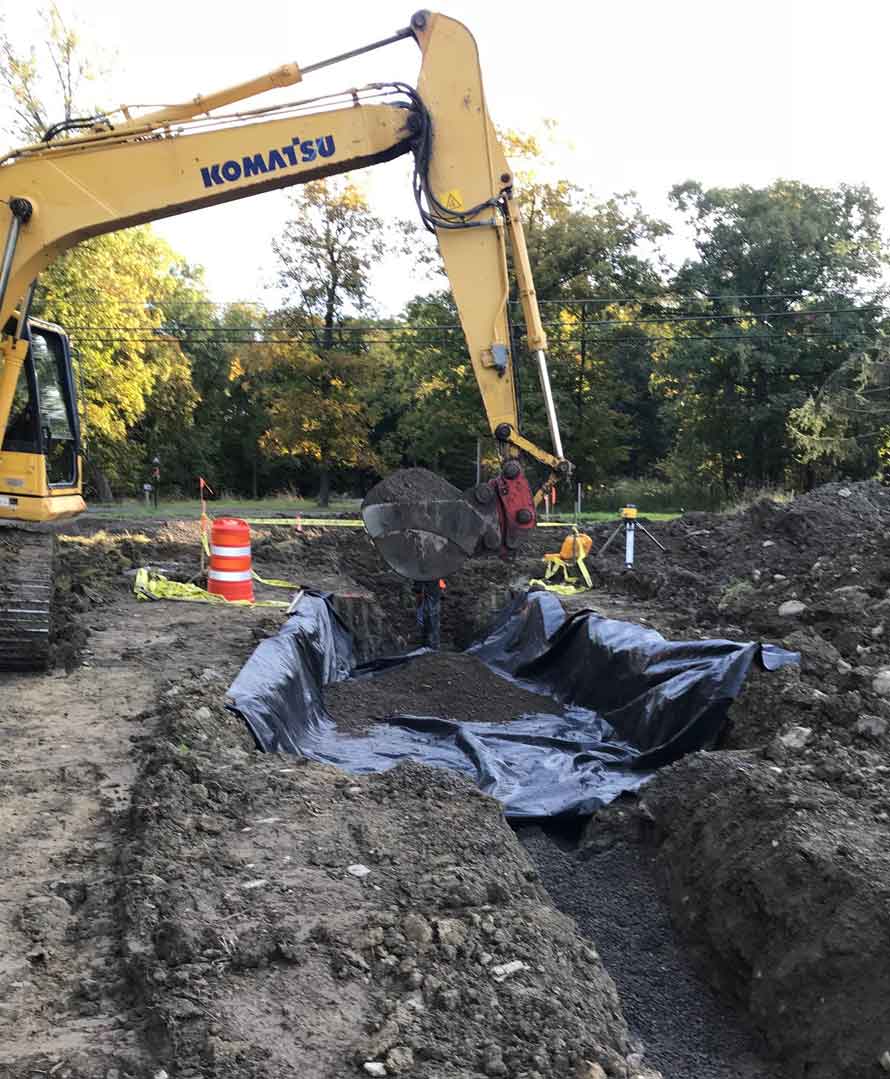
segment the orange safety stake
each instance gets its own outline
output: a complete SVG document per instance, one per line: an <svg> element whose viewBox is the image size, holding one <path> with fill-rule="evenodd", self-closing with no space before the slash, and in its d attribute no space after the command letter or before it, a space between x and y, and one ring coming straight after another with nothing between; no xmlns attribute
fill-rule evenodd
<svg viewBox="0 0 890 1079"><path fill-rule="evenodd" d="M229 600L254 600L250 538L250 526L242 519L224 517L213 520L211 534L210 567L208 573L208 591Z"/></svg>
<svg viewBox="0 0 890 1079"><path fill-rule="evenodd" d="M203 477L199 477L199 492L201 512L200 521L201 555L201 570L203 574L205 567L205 556L209 553L209 549L207 535L209 523L209 519L206 512L205 490L209 491L212 495L214 493Z"/></svg>

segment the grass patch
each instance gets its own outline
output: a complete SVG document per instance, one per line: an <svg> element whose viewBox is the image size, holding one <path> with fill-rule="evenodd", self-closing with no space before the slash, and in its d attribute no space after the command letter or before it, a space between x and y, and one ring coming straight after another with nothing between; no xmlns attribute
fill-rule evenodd
<svg viewBox="0 0 890 1079"><path fill-rule="evenodd" d="M327 508L320 508L315 501L307 499L276 497L267 499L231 499L207 500L207 511L210 516L269 517L280 515L293 516L297 514L312 518L339 515L345 513L358 514L362 501L358 499L334 499ZM90 503L88 513L93 517L140 520L159 519L198 520L201 512L200 502L192 500L160 500L158 507L132 499L111 503Z"/></svg>
<svg viewBox="0 0 890 1079"><path fill-rule="evenodd" d="M613 511L601 511L583 512L577 522L578 524L593 523L600 523L613 521L618 522L620 516L618 510ZM638 509L638 519L644 519L652 521L669 521L677 518L681 514L674 512L648 512L644 509ZM546 521L564 523L567 527L576 522L574 514L555 513L548 518L544 514L539 515L539 521L546 523Z"/></svg>

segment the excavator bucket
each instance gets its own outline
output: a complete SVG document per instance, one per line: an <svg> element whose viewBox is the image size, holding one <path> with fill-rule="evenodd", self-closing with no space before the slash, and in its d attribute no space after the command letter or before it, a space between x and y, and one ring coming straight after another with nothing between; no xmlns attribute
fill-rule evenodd
<svg viewBox="0 0 890 1079"><path fill-rule="evenodd" d="M363 501L362 515L366 530L382 557L395 572L412 581L427 581L447 577L461 566L482 545L496 548L500 542L495 508L469 502L462 492L434 473L417 467L392 473L374 487Z"/></svg>

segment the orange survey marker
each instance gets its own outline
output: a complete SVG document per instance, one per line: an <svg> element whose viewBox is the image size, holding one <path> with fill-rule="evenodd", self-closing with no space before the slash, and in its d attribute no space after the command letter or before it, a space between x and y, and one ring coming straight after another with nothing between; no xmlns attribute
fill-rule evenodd
<svg viewBox="0 0 890 1079"><path fill-rule="evenodd" d="M254 601L252 564L249 525L241 519L222 517L213 521L211 531L210 564L208 575L208 591L229 600Z"/></svg>

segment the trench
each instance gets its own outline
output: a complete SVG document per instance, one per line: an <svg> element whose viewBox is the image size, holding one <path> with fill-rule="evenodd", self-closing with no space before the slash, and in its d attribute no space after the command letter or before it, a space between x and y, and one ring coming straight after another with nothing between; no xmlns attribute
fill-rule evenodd
<svg viewBox="0 0 890 1079"><path fill-rule="evenodd" d="M577 826L566 829L549 823L546 827L524 824L515 829L556 908L575 919L579 933L593 942L617 988L631 1033L645 1048L645 1062L668 1079L781 1079L788 1073L771 1060L762 1041L744 1015L709 986L673 930L668 906L658 887L655 847L641 837L616 833L609 824L580 833ZM580 846L581 839L593 845Z"/></svg>
<svg viewBox="0 0 890 1079"><path fill-rule="evenodd" d="M631 1035L643 1048L645 1065L659 1070L665 1079L783 1079L787 1072L775 1061L743 1010L714 991L674 930L667 900L659 886L654 842L634 811L636 797L627 794L591 818L556 818L541 822L513 822L513 829L556 908L574 919L579 934L594 944L618 990ZM351 619L354 632L372 632L361 641L360 654L371 658L386 643L384 635L374 632L375 618L363 615L359 622Z"/></svg>

